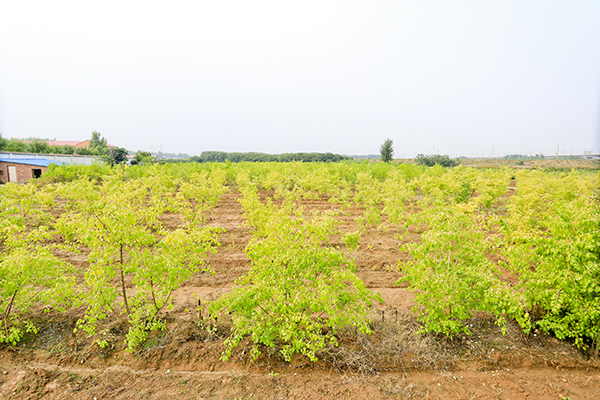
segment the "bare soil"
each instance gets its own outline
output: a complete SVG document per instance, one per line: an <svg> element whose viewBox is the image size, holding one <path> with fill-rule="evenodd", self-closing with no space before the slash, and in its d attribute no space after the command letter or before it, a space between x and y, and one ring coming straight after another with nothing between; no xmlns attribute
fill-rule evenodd
<svg viewBox="0 0 600 400"><path fill-rule="evenodd" d="M591 170L600 168L600 164L599 160L593 159L558 159L549 157L545 159L523 160L512 160L483 158L481 159L469 159L463 160L463 165L474 167L487 167L491 168L502 167L527 168L546 168L562 170L579 169L589 169Z"/></svg>
<svg viewBox="0 0 600 400"><path fill-rule="evenodd" d="M213 273L199 273L173 296L175 308L167 316L168 330L153 333L148 341L133 353L127 352L123 343L124 327L115 322L111 327L111 348L101 349L82 335L72 335L72 329L82 310L34 315L40 329L37 335L28 336L18 345L0 347L0 399L252 399L600 399L600 359L541 333L525 336L517 325L509 325L509 333L503 336L488 316L480 315L470 321L471 335L450 340L432 335L418 333L419 327L413 316L414 294L396 282L403 276L397 261L408 256L399 250L398 231L391 226L385 229L368 228L361 240L359 249L352 254L356 261L357 273L370 289L381 294L385 304L373 306L372 315L373 334L369 337L350 330L340 333L340 345L324 351L319 362L313 363L299 355L287 363L274 351L265 350L254 363L250 361L243 345L238 348L229 362L221 361L222 343L228 332L227 323L212 327L202 320L205 303L231 291L236 279L248 271L251 265L243 250L253 235L251 229L244 224L243 211L238 201L239 194L233 192L224 194L209 216L209 224L224 229L219 238L221 245L216 253L208 258ZM354 230L362 209L340 210L324 198L302 202L306 209L339 210L340 230L344 232ZM164 224L178 225L178 216L165 216ZM83 268L86 263L84 257L72 261ZM332 245L341 245L340 237L332 239ZM419 240L418 234L412 234L409 240Z"/></svg>

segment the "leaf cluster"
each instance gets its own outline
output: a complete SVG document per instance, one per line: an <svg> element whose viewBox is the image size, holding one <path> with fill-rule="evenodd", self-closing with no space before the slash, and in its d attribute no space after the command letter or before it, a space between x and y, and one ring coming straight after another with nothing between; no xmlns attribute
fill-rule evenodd
<svg viewBox="0 0 600 400"><path fill-rule="evenodd" d="M416 165L421 165L430 166L439 165L443 167L453 167L459 165L460 163L458 159L452 159L447 155L438 155L440 154L430 155L418 154L415 159Z"/></svg>
<svg viewBox="0 0 600 400"><path fill-rule="evenodd" d="M214 316L230 313L234 326L230 338L226 341L227 349L223 359L228 359L232 351L244 337L249 336L253 343L252 354L254 358L260 353L260 346L277 348L288 362L294 353L303 354L316 361L318 352L329 345L337 345L336 333L340 327L354 326L366 333L370 332L367 317L368 307L377 296L371 293L353 272L354 264L339 250L326 245L329 237L335 230L334 220L326 215L313 215L311 219L304 216L302 210L289 203L277 209L273 204L262 204L256 193L250 189L244 192L243 204L251 224L257 228L253 239L245 251L252 262L252 269L248 274L239 279L233 292L210 304L210 311Z"/></svg>

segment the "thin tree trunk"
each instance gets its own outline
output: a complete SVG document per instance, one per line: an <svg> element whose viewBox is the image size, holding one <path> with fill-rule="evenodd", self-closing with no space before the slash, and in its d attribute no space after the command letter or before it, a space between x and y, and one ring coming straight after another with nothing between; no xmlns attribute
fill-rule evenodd
<svg viewBox="0 0 600 400"><path fill-rule="evenodd" d="M8 331L7 320L13 305L18 289L14 291L10 301L4 313L4 324L5 332L8 333Z"/></svg>
<svg viewBox="0 0 600 400"><path fill-rule="evenodd" d="M127 314L128 316L130 315L130 311L128 303L126 291L125 286L123 268L123 244L120 244L120 271L121 287L125 305Z"/></svg>
<svg viewBox="0 0 600 400"><path fill-rule="evenodd" d="M154 292L153 281L154 280L150 279L150 285L153 304L156 310L156 314L155 315L160 311L160 309L157 304L155 294Z"/></svg>
<svg viewBox="0 0 600 400"><path fill-rule="evenodd" d="M116 312L110 304L107 304L107 306L112 313L122 322L124 323L128 323L120 314Z"/></svg>
<svg viewBox="0 0 600 400"><path fill-rule="evenodd" d="M170 298L173 291L172 290L168 293L167 297L163 303L160 308L158 308L156 313L155 314L154 316L155 318L164 307L168 302Z"/></svg>

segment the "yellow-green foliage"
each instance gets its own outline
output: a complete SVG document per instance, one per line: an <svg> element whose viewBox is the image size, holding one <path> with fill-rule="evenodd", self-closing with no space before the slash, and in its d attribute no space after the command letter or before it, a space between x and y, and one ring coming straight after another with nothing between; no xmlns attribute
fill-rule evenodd
<svg viewBox="0 0 600 400"><path fill-rule="evenodd" d="M296 163L200 163L139 166L52 166L36 183L0 185L0 342L16 343L26 331L36 328L21 317L32 305L83 306L87 309L79 327L103 342L97 328L103 319L122 320L128 327L127 344L131 348L144 339L150 330L164 328L161 317L170 305L171 293L204 266L205 255L217 248L217 231L207 224L207 213L227 191L238 191L253 238L246 251L252 262L252 271L240 279L238 290L212 304L213 314L233 310L234 330L228 345L229 352L243 337L250 336L258 352L261 345L278 347L287 359L297 351L314 359L324 346L336 343L336 329L351 324L368 333L367 309L374 297L353 273L354 263L348 255L358 248L361 235L370 228L397 230L400 241L418 234L420 239L404 245L410 261L400 265L417 299L416 311L424 329L450 335L468 331L465 321L482 311L495 316L500 327L513 318L527 332L534 327L574 341L583 347L600 343L600 176L597 172L494 169L428 167L408 164L355 162L302 164ZM352 232L342 235L337 228L334 212L309 213L300 208L301 201L322 197L328 198L332 208L343 212L352 207L363 209ZM76 251L89 250L87 270L79 272L56 257L58 251ZM175 226L167 229L161 221L166 214L177 215ZM340 235L343 245L336 249L327 242L332 235Z"/></svg>

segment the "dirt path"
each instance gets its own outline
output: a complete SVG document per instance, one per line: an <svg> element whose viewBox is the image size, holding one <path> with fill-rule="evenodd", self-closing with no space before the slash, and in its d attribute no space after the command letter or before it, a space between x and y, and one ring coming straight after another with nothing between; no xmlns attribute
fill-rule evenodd
<svg viewBox="0 0 600 400"><path fill-rule="evenodd" d="M205 371L170 368L154 370L115 365L103 368L90 368L59 365L49 363L33 362L17 367L0 362L0 398L33 399L220 399L391 399L597 399L600 392L600 371L591 371L548 368L526 368L477 371L470 369L458 371L413 371L379 374L372 376L356 374L341 374L328 371L305 371L293 368L289 371L261 371L256 368L215 371Z"/></svg>

